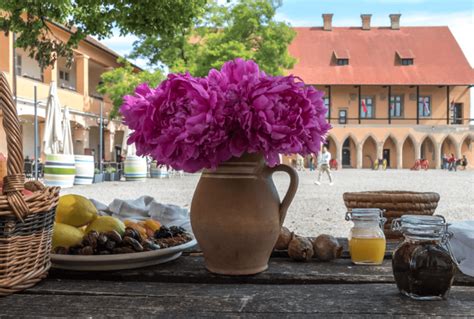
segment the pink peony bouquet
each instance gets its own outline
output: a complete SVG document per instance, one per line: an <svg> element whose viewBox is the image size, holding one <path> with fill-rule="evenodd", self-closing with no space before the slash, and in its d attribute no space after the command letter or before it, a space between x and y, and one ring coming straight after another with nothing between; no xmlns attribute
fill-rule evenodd
<svg viewBox="0 0 474 319"><path fill-rule="evenodd" d="M212 69L206 78L193 77L189 74L170 74L167 79L154 89L143 83L137 87L134 95L125 96L120 110L126 123L133 132L128 140L128 144L135 143L138 155L150 155L160 164L168 165L176 169L192 172L205 168L213 169L223 162L246 153L261 152L265 157L268 165L273 166L279 164L279 154L301 154L318 153L325 136L330 127L325 118L326 110L322 99L323 93L311 86L307 86L296 76L268 76L252 61L236 60L226 62L220 71Z"/></svg>

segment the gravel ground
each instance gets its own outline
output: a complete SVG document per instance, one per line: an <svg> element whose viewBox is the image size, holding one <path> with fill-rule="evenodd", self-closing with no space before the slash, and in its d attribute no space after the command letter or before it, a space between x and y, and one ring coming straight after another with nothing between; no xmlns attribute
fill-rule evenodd
<svg viewBox="0 0 474 319"><path fill-rule="evenodd" d="M350 191L379 190L397 190L430 191L438 192L441 197L436 213L443 215L450 221L474 219L474 171L465 171L451 172L438 170L422 171L394 170L380 171L347 169L333 172L335 182L333 186L328 185L327 177L323 175L323 182L320 187L313 184L317 176L315 172L303 171L299 172L300 179L299 188L294 200L288 212L285 225L299 234L306 236L314 236L321 233L326 233L338 236L347 236L351 223L344 221L345 208L342 198L342 193ZM114 198L133 199L143 195L149 195L164 203L171 203L183 206L189 207L195 187L199 178L198 174L168 179L149 179L145 182L109 182L85 186L76 186L72 188L63 190L62 194L74 193L94 198L105 203L111 202ZM273 178L282 197L290 179L283 173L276 173Z"/></svg>

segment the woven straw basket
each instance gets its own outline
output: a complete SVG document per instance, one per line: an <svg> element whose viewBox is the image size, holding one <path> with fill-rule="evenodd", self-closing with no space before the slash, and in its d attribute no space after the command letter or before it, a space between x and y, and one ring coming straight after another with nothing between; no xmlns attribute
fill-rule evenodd
<svg viewBox="0 0 474 319"><path fill-rule="evenodd" d="M389 191L369 191L367 192L352 192L343 194L343 199L348 210L356 208L377 208L385 210L384 216L388 219L384 226L384 232L387 239L400 239L402 236L400 232L391 231L391 226L392 220L408 214L419 215L433 215L438 204L440 197L438 193L428 192Z"/></svg>
<svg viewBox="0 0 474 319"><path fill-rule="evenodd" d="M3 123L6 134L8 154L7 168L8 174L4 179L3 192L0 196L0 296L8 295L31 287L45 277L50 266L50 258L51 242L55 211L59 197L59 188L44 187L40 182L25 182L25 177L23 173L23 166L22 141L16 109L9 86L4 74L0 73L0 106L3 112ZM25 188L34 192L30 195L23 196L22 192Z"/></svg>

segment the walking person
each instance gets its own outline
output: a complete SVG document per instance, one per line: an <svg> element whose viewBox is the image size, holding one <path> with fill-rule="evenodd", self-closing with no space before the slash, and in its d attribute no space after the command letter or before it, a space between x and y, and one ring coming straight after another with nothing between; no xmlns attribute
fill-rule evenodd
<svg viewBox="0 0 474 319"><path fill-rule="evenodd" d="M321 185L321 177L323 173L327 173L330 182L329 185L333 186L333 181L331 172L329 164L331 160L331 155L328 151L327 147L325 146L324 145L322 152L319 154L318 159L318 169L319 167L318 180L314 182L317 185Z"/></svg>
<svg viewBox="0 0 474 319"><path fill-rule="evenodd" d="M315 170L314 167L314 158L312 154L309 154L308 159L308 163L309 169L310 171L314 171Z"/></svg>
<svg viewBox="0 0 474 319"><path fill-rule="evenodd" d="M440 168L445 169L449 168L448 167L448 158L445 152L442 157L442 167Z"/></svg>
<svg viewBox="0 0 474 319"><path fill-rule="evenodd" d="M461 164L463 170L466 170L468 163L468 159L467 161L466 155L463 155L462 159Z"/></svg>
<svg viewBox="0 0 474 319"><path fill-rule="evenodd" d="M304 159L300 154L296 154L296 167L298 171L304 171Z"/></svg>
<svg viewBox="0 0 474 319"><path fill-rule="evenodd" d="M457 171L456 159L453 153L452 152L448 160L449 167L449 171L453 171L451 170Z"/></svg>

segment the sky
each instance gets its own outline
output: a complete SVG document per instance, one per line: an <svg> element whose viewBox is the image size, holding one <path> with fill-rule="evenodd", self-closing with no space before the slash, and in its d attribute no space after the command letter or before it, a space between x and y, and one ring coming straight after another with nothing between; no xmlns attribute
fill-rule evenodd
<svg viewBox="0 0 474 319"><path fill-rule="evenodd" d="M361 26L360 14L365 13L373 14L371 24L375 26L389 26L389 14L398 12L402 15L400 20L401 26L448 26L454 35L470 63L474 68L474 0L283 0L283 5L277 10L276 20L288 22L292 26L322 26L322 13L333 13L333 26ZM106 45L121 55L126 55L131 51L133 42L137 37L131 36L119 37L117 32L115 35L102 41ZM141 59L131 61L146 69L146 61ZM225 3L227 0L218 0Z"/></svg>

